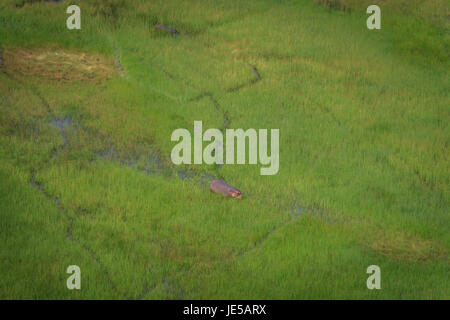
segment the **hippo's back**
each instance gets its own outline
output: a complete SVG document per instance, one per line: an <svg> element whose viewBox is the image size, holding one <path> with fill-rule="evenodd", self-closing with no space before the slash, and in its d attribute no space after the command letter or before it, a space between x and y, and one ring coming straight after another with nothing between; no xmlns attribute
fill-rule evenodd
<svg viewBox="0 0 450 320"><path fill-rule="evenodd" d="M213 180L210 185L211 190L217 193L221 193L227 195L229 195L235 188L229 185L228 184L221 180Z"/></svg>

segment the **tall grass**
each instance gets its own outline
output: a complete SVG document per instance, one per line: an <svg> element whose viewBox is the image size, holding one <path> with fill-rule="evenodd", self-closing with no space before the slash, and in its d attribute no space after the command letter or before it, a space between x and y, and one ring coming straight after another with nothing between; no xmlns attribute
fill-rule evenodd
<svg viewBox="0 0 450 320"><path fill-rule="evenodd" d="M82 29L69 31L65 26L67 3L34 2L16 6L14 0L0 3L0 38L7 73L0 73L0 137L1 261L0 294L1 298L130 298L134 299L225 298L383 298L448 298L449 228L449 133L448 24L441 14L448 5L443 1L382 1L382 30L370 31L365 27L365 2L338 1L349 10L335 10L314 1L214 1L76 1L82 11ZM259 165L190 166L176 167L170 162L171 132L180 127L193 131L193 120L202 120L204 128L280 128L280 172L274 176L259 176ZM242 190L245 198L238 201L210 193L208 186L210 178L222 178ZM67 265L78 264L82 271L82 290L69 291L65 286ZM382 269L382 290L367 290L365 269L373 263ZM180 31L179 37L152 27L160 22ZM21 59L17 54L26 48L37 59ZM81 63L70 54L86 58ZM262 79L256 78L252 68L256 68ZM62 52L57 61L51 55Z"/></svg>

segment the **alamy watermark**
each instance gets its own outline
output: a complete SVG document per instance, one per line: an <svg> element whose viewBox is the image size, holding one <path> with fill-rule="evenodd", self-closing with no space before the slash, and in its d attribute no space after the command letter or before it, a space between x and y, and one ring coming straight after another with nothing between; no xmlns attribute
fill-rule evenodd
<svg viewBox="0 0 450 320"><path fill-rule="evenodd" d="M368 18L366 22L367 28L370 30L377 29L381 29L381 10L379 6L375 5L369 5L371 6L367 7L366 12L367 14L371 14Z"/></svg>
<svg viewBox="0 0 450 320"><path fill-rule="evenodd" d="M66 25L69 30L77 29L77 30L81 29L81 8L77 5L71 5L66 9L66 13L71 14L66 21ZM367 7L366 12L368 14L372 14L368 18L366 22L367 28L371 30L376 29L381 29L381 8L377 5L371 5Z"/></svg>
<svg viewBox="0 0 450 320"><path fill-rule="evenodd" d="M69 290L77 289L81 289L81 270L79 266L75 265L69 265L66 271L67 274L71 274L68 278L66 282L66 285Z"/></svg>
<svg viewBox="0 0 450 320"><path fill-rule="evenodd" d="M379 266L376 265L372 265L367 268L366 273L371 274L368 278L366 284L368 289L372 290L375 289L381 289L381 270Z"/></svg>
<svg viewBox="0 0 450 320"><path fill-rule="evenodd" d="M67 7L66 12L68 14L72 14L67 18L66 22L66 25L69 30L77 29L81 29L81 10L79 6L75 5L69 5L71 6Z"/></svg>
<svg viewBox="0 0 450 320"><path fill-rule="evenodd" d="M248 164L257 164L259 158L259 163L267 167L260 168L260 175L273 175L277 173L279 169L279 129L270 129L271 138L270 143L270 156L268 153L268 129L262 129L257 130L253 129L225 129L225 149L224 146L224 137L222 131L214 128L207 129L203 134L203 126L202 121L194 121L193 154L192 160L192 139L191 134L187 129L179 128L173 131L171 137L171 141L180 141L173 148L171 154L172 162L177 165L182 164L242 164L246 164L247 155L246 150L248 150ZM210 142L203 150L203 141ZM248 140L248 149L246 143Z"/></svg>

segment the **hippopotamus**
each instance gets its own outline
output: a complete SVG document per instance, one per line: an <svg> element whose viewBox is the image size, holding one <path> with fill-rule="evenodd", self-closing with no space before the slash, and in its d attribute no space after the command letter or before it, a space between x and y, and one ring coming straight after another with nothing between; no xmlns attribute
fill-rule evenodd
<svg viewBox="0 0 450 320"><path fill-rule="evenodd" d="M179 34L178 30L174 29L162 24L158 24L154 26L157 30L158 29L164 30L170 32L174 35L178 35Z"/></svg>
<svg viewBox="0 0 450 320"><path fill-rule="evenodd" d="M222 194L225 196L230 196L234 198L239 198L239 200L242 196L242 195L241 191L234 187L229 185L222 180L213 180L210 185L210 187L213 192Z"/></svg>

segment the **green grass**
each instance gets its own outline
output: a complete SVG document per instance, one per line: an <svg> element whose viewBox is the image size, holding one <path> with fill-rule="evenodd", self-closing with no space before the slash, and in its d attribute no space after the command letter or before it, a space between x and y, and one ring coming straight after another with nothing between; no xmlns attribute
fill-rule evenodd
<svg viewBox="0 0 450 320"><path fill-rule="evenodd" d="M331 9L322 1L132 1L76 1L81 8L82 30L66 30L67 3L7 0L0 4L0 40L6 73L0 73L0 299L212 299L449 299L450 206L449 199L450 82L448 5L444 0L414 1L380 1L383 29L372 32L366 28L366 2L343 0ZM260 176L259 165L189 166L175 167L170 160L172 130L180 127L193 131L193 120L203 120L203 128L280 128L280 170L276 176ZM221 177L244 192L241 201L210 193L208 186L210 177ZM65 269L75 263L82 271L81 290L67 290ZM382 290L368 290L366 268L371 264L380 265ZM180 30L176 37L152 27L160 22ZM256 67L263 80L257 80L251 66ZM124 74L115 69L120 61Z"/></svg>

